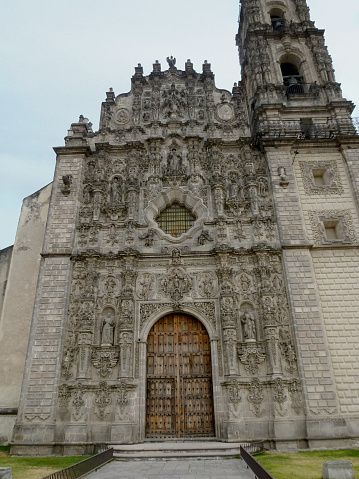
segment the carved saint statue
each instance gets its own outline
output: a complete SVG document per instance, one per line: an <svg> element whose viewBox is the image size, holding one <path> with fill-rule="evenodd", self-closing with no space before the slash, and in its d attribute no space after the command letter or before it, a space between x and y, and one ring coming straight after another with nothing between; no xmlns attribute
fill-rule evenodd
<svg viewBox="0 0 359 479"><path fill-rule="evenodd" d="M112 314L109 310L104 318L102 323L101 334L101 346L113 346L114 342L114 332L115 322L113 316L113 312Z"/></svg>
<svg viewBox="0 0 359 479"><path fill-rule="evenodd" d="M241 319L241 321L243 325L244 339L247 341L255 341L256 339L256 328L254 315L247 311L246 311L242 314Z"/></svg>
<svg viewBox="0 0 359 479"><path fill-rule="evenodd" d="M120 203L122 200L122 192L120 183L118 178L116 177L115 177L109 187L108 198L108 202L111 203Z"/></svg>
<svg viewBox="0 0 359 479"><path fill-rule="evenodd" d="M216 188L214 192L214 196L216 208L217 210L218 216L224 216L224 199L223 192L221 188Z"/></svg>

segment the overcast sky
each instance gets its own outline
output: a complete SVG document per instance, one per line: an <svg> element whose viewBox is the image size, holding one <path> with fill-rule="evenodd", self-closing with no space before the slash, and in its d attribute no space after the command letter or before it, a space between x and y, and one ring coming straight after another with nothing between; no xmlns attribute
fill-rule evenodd
<svg viewBox="0 0 359 479"><path fill-rule="evenodd" d="M82 114L91 120L97 130L101 104L109 87L113 87L116 94L129 91L135 64L142 63L146 75L152 71L152 63L157 59L161 62L163 69L167 68L166 57L173 54L177 59L177 67L183 70L186 59L191 59L197 71L201 71L203 60L211 62L218 87L231 90L233 83L240 79L238 56L234 39L238 26L238 0L11 0L2 0L0 7L0 50L1 78L0 95L1 117L0 168L0 249L11 245L14 241L22 199L52 181L55 159L52 147L63 145L67 129ZM359 102L358 77L359 0L341 0L340 4L333 0L308 0L317 27L326 29L326 41L333 59L338 81L342 83L344 96L355 103ZM359 116L358 109L353 116Z"/></svg>

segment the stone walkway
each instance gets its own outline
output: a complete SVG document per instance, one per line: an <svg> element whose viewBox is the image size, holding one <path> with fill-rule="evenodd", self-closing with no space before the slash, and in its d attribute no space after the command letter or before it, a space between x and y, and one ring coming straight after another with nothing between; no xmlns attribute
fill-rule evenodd
<svg viewBox="0 0 359 479"><path fill-rule="evenodd" d="M86 479L254 479L254 474L246 466L243 460L237 459L183 459L181 460L151 460L129 461L114 461L104 466L97 471L86 476Z"/></svg>

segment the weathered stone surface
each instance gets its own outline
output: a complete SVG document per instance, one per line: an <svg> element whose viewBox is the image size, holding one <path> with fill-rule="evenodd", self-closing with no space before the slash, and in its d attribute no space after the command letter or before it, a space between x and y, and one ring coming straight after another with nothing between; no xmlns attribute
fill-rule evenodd
<svg viewBox="0 0 359 479"><path fill-rule="evenodd" d="M10 467L0 467L0 479L13 479L12 468Z"/></svg>
<svg viewBox="0 0 359 479"><path fill-rule="evenodd" d="M326 461L323 466L323 479L355 479L354 471L352 463L349 461Z"/></svg>

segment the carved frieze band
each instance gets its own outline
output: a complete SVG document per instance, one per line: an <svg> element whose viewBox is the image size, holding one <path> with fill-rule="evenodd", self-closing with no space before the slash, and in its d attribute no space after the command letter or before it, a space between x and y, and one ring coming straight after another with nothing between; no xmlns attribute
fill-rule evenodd
<svg viewBox="0 0 359 479"><path fill-rule="evenodd" d="M298 415L304 414L304 398L301 384L298 378L288 379L277 378L275 381L262 381L257 378L253 378L250 382L246 381L240 381L236 379L230 380L223 383L227 390L228 400L228 409L230 418L234 419L244 412L246 405L253 415L260 417L264 411L267 403L271 397L274 402L275 408L275 414L282 416L290 414L289 407Z"/></svg>

